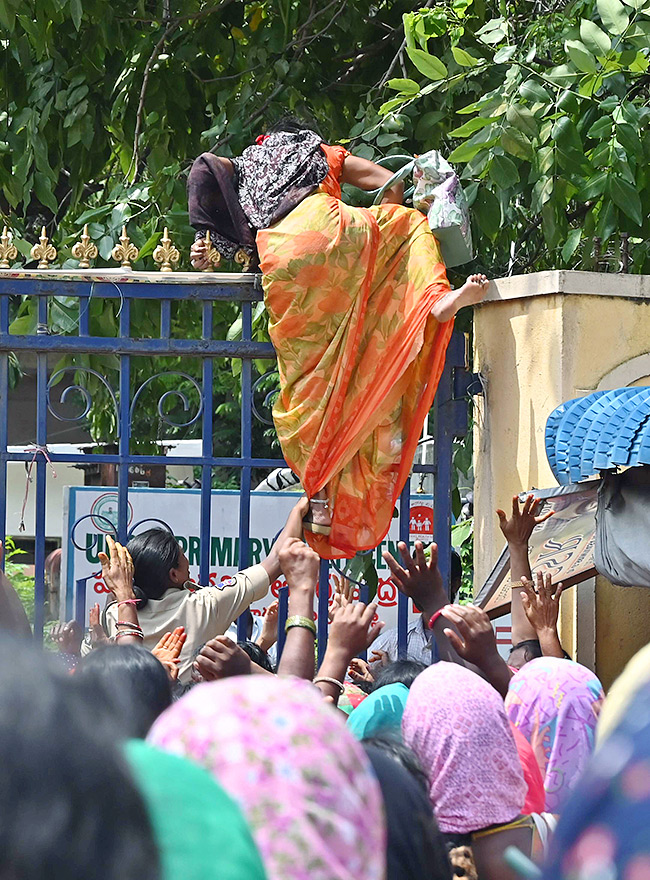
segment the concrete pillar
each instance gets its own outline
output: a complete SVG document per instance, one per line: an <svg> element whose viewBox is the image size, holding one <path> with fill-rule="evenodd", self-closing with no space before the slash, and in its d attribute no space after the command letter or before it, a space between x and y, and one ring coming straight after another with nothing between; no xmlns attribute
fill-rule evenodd
<svg viewBox="0 0 650 880"><path fill-rule="evenodd" d="M591 391L631 385L650 385L650 276L603 274L558 270L493 281L486 302L475 310L475 370L483 376L485 395L476 399L475 432L475 584L480 588L504 544L493 508L507 506L512 494L532 488L547 488L557 485L546 460L544 434L547 417L558 404ZM632 655L650 639L650 589L614 587L600 577L567 592L562 608L561 633L565 645L581 663L594 667L607 687Z"/></svg>

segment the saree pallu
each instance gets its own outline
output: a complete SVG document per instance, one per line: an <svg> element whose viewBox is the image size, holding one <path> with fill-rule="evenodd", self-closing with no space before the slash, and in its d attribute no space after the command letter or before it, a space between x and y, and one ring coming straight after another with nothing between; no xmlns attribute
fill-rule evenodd
<svg viewBox="0 0 650 880"><path fill-rule="evenodd" d="M396 502L408 477L425 418L433 402L453 327L453 320L440 325L430 313L435 302L450 289L437 244L422 213L395 204L357 209L322 191L309 196L277 224L256 234L271 336L277 355L281 389L272 412L285 460L298 475L309 498L325 487L333 519L329 537L306 532L306 539L322 558L345 558L378 545L388 532Z"/></svg>

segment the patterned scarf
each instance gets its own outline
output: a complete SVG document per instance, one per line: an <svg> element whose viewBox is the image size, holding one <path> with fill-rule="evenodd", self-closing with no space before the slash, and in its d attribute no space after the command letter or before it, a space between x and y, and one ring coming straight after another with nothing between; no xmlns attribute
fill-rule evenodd
<svg viewBox="0 0 650 880"><path fill-rule="evenodd" d="M270 880L383 880L386 866L386 831L381 791L365 753L340 720L340 715L323 701L319 691L309 683L294 679L257 675L198 685L156 720L148 739L160 748L195 760L207 769L240 806L249 822Z"/></svg>
<svg viewBox="0 0 650 880"><path fill-rule="evenodd" d="M511 680L505 703L508 716L512 722L530 742L544 778L547 812L559 813L568 793L572 790L582 774L594 747L595 729L604 695L601 683L590 670L573 661L550 657L542 657L527 663Z"/></svg>
<svg viewBox="0 0 650 880"><path fill-rule="evenodd" d="M515 744L500 696L490 685L472 671L457 664L441 661L421 673L411 686L402 723L402 732L405 743L414 750L429 780L429 795L440 830L448 834L465 834L494 825L510 822L521 814L526 794L526 787Z"/></svg>
<svg viewBox="0 0 650 880"><path fill-rule="evenodd" d="M226 259L233 259L238 251L242 250L257 263L255 236L257 230L271 226L291 211L325 179L329 165L321 146L321 138L313 131L306 130L298 132L278 132L265 137L262 142L246 148L241 157L231 159L235 175L230 175L222 160L210 153L204 153L196 159L189 174L187 187L190 224L197 230L197 237L204 237L206 230L210 231L212 243Z"/></svg>

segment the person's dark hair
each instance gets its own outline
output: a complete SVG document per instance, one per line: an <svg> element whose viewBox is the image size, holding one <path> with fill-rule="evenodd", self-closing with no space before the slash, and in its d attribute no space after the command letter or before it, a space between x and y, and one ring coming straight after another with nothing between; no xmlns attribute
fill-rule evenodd
<svg viewBox="0 0 650 880"><path fill-rule="evenodd" d="M258 644L251 640L238 641L238 646L250 657L251 661L255 663L262 668L274 674L275 670L268 655Z"/></svg>
<svg viewBox="0 0 650 880"><path fill-rule="evenodd" d="M429 785L427 776L423 770L415 753L396 736L384 735L371 736L362 740L362 747L373 747L379 750L401 765L428 795Z"/></svg>
<svg viewBox="0 0 650 880"><path fill-rule="evenodd" d="M542 650L539 640L535 639L524 640L512 647L508 657L508 662L511 666L520 668L524 665L532 660L543 656Z"/></svg>
<svg viewBox="0 0 650 880"><path fill-rule="evenodd" d="M132 537L126 545L134 564L134 593L139 600L138 607L143 609L149 599L160 599L169 587L169 573L171 569L177 567L180 556L180 547L175 537L168 529L154 528Z"/></svg>
<svg viewBox="0 0 650 880"><path fill-rule="evenodd" d="M295 133L308 130L321 134L314 120L303 119L297 116L290 114L286 114L268 126L266 133L271 134L282 132Z"/></svg>
<svg viewBox="0 0 650 880"><path fill-rule="evenodd" d="M452 875L444 840L437 826L429 799L428 784L421 785L419 779L413 777L409 769L393 751L385 747L386 740L365 740L362 744L381 788L387 819L387 849L386 880L412 880L417 877L429 880L448 880Z"/></svg>
<svg viewBox="0 0 650 880"><path fill-rule="evenodd" d="M457 551L452 548L451 554L450 573L450 600L453 604L455 600L460 588L462 580L462 565L461 558Z"/></svg>
<svg viewBox="0 0 650 880"><path fill-rule="evenodd" d="M159 858L146 808L117 745L77 697L70 675L58 675L50 666L47 655L5 637L0 643L0 816L0 880L62 880L157 880L160 876Z"/></svg>
<svg viewBox="0 0 650 880"><path fill-rule="evenodd" d="M75 683L88 700L92 702L97 712L102 715L125 737L144 738L157 717L171 705L172 699L171 683L164 667L152 653L140 646L111 644L95 649L80 662L75 678Z"/></svg>
<svg viewBox="0 0 650 880"><path fill-rule="evenodd" d="M410 688L416 677L428 667L424 664L416 661L408 660L397 660L383 667L381 667L375 676L375 681L372 688L373 691L385 686L394 684L401 683Z"/></svg>

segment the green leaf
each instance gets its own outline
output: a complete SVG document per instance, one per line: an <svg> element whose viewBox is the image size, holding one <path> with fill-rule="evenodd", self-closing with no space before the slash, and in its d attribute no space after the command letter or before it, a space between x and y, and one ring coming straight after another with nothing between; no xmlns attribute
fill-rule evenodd
<svg viewBox="0 0 650 880"><path fill-rule="evenodd" d="M501 210L499 202L495 195L488 189L484 185L480 189L473 207L473 211L476 215L479 227L484 234L490 238L494 238L497 234L501 225Z"/></svg>
<svg viewBox="0 0 650 880"><path fill-rule="evenodd" d="M527 160L532 159L533 152L530 140L521 132L513 128L507 128L501 133L500 142L504 150L515 157Z"/></svg>
<svg viewBox="0 0 650 880"><path fill-rule="evenodd" d="M466 137L480 130L493 122L493 120L489 117L474 117L462 125L448 133L450 137Z"/></svg>
<svg viewBox="0 0 650 880"><path fill-rule="evenodd" d="M593 55L582 42L575 40L567 40L565 43L565 49L572 61L578 69L586 73L594 73L597 69L596 61Z"/></svg>
<svg viewBox="0 0 650 880"><path fill-rule="evenodd" d="M643 224L642 207L641 201L637 189L625 180L611 173L608 180L607 192L616 206L628 217L632 220L639 226Z"/></svg>
<svg viewBox="0 0 650 880"><path fill-rule="evenodd" d="M482 59L479 59L474 57L464 50L456 46L451 49L455 61L462 67L473 68L480 64Z"/></svg>
<svg viewBox="0 0 650 880"><path fill-rule="evenodd" d="M398 107L402 107L404 103L404 99L400 98L395 98L383 103L379 108L378 112L381 117L386 115ZM359 128L360 133L362 131L364 126L362 124Z"/></svg>
<svg viewBox="0 0 650 880"><path fill-rule="evenodd" d="M495 54L492 61L496 64L504 64L511 60L517 52L517 46L503 46Z"/></svg>
<svg viewBox="0 0 650 880"><path fill-rule="evenodd" d="M611 136L613 125L612 119L609 117L602 117L596 121L587 131L587 136L594 139L607 139Z"/></svg>
<svg viewBox="0 0 650 880"><path fill-rule="evenodd" d="M491 178L501 190L507 190L519 182L520 178L518 169L514 162L506 156L494 155L490 167L489 173Z"/></svg>
<svg viewBox="0 0 650 880"><path fill-rule="evenodd" d="M575 123L568 116L562 116L554 123L551 135L554 141L560 146L566 150L574 150L580 152L583 150L583 145Z"/></svg>
<svg viewBox="0 0 650 880"><path fill-rule="evenodd" d="M69 0L68 5L75 29L78 32L80 28L83 12L82 0Z"/></svg>
<svg viewBox="0 0 650 880"><path fill-rule="evenodd" d="M475 143L465 142L455 149L452 152L448 157L448 161L455 163L463 163L468 162L476 156L480 151L487 146L483 143Z"/></svg>
<svg viewBox="0 0 650 880"><path fill-rule="evenodd" d="M440 59L420 49L414 48L407 48L407 52L408 56L419 72L434 81L444 80L448 74L447 68Z"/></svg>
<svg viewBox="0 0 650 880"><path fill-rule="evenodd" d="M594 55L605 55L611 50L611 38L594 22L586 19L582 19L580 25L580 37L586 48L591 51Z"/></svg>
<svg viewBox="0 0 650 880"><path fill-rule="evenodd" d="M619 123L616 127L616 136L618 141L628 154L634 155L643 161L644 155L643 146L638 133L632 125L628 123Z"/></svg>
<svg viewBox="0 0 650 880"><path fill-rule="evenodd" d="M538 133L538 126L537 122L529 109L521 104L512 104L508 106L506 114L507 121L522 133L531 137L536 137Z"/></svg>
<svg viewBox="0 0 650 880"><path fill-rule="evenodd" d="M627 28L629 24L629 16L623 4L620 0L597 0L597 8L603 23L610 34L618 35L623 33Z"/></svg>
<svg viewBox="0 0 650 880"><path fill-rule="evenodd" d="M551 69L546 75L549 80L555 84L564 88L570 88L580 78L581 74L565 64L563 64Z"/></svg>
<svg viewBox="0 0 650 880"><path fill-rule="evenodd" d="M41 172L37 171L34 176L34 191L37 198L40 202L54 213L58 212L58 202L52 191L52 186L51 182L47 176Z"/></svg>
<svg viewBox="0 0 650 880"><path fill-rule="evenodd" d="M538 214L551 197L553 193L554 185L554 177L541 177L535 184L532 191L531 204L531 209L534 214Z"/></svg>
<svg viewBox="0 0 650 880"><path fill-rule="evenodd" d="M420 89L418 83L411 79L400 78L396 78L388 81L386 84L389 88L407 95L416 95Z"/></svg>
<svg viewBox="0 0 650 880"><path fill-rule="evenodd" d="M552 99L548 91L535 80L531 78L520 85L519 92L521 96L532 102L536 102L548 104Z"/></svg>
<svg viewBox="0 0 650 880"><path fill-rule="evenodd" d="M577 198L583 202L591 201L602 196L606 188L609 175L608 172L603 171L596 174L588 180L584 186L577 192Z"/></svg>
<svg viewBox="0 0 650 880"><path fill-rule="evenodd" d="M570 231L564 244L561 251L562 257L567 263L575 252L580 244L582 233L582 229L578 228Z"/></svg>

